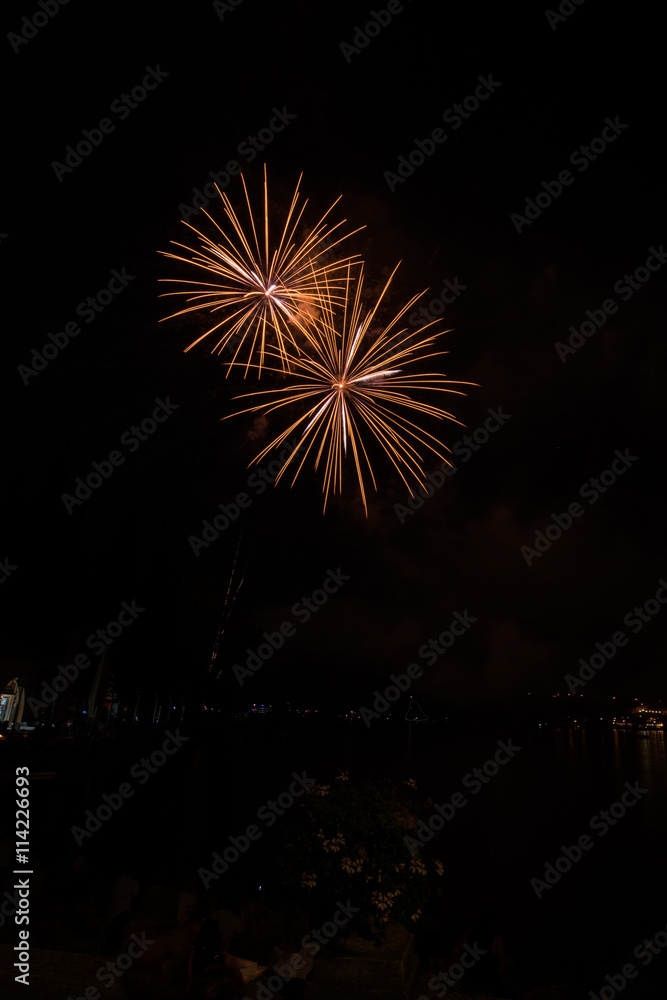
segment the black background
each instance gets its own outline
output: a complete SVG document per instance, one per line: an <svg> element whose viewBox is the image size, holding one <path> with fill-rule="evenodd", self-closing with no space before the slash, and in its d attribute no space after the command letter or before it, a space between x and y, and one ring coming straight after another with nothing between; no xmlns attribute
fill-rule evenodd
<svg viewBox="0 0 667 1000"><path fill-rule="evenodd" d="M541 6L405 4L389 25L348 61L340 48L370 16L364 4L243 3L220 16L211 4L88 6L71 1L17 52L4 43L5 194L0 227L5 277L3 488L5 512L1 556L17 567L0 587L4 673L46 677L133 598L145 611L109 651L118 684L199 690L219 624L237 545L242 583L224 638L220 698L240 697L229 667L292 616L291 606L339 566L350 579L253 681L251 700L336 698L358 703L465 608L478 622L420 681L419 690L445 704L565 692L563 677L622 625L626 612L653 596L666 569L662 492L664 323L660 310L665 278L661 270L564 364L553 346L613 294L613 285L665 240L659 58L650 49L659 27L648 8L615 9L587 0L553 30ZM244 487L259 443L248 440L250 419L222 422L238 389L206 342L184 356L192 326L167 316L157 280L173 272L158 253L183 236L180 207L232 158L243 139L268 125L276 107L297 116L245 171L257 193L265 160L271 191L282 208L300 176L315 219L342 193L337 217L366 228L355 240L373 287L400 261L392 304L456 278L467 288L444 315L447 376L480 384L452 402L454 414L473 432L499 406L512 417L414 516L396 516L408 493L389 467L381 465L367 520L352 476L323 516L319 481L310 469L266 492L215 543L195 557L188 538ZM658 614L594 681L597 694L661 698L665 624ZM68 514L61 497L118 445L120 435L168 396L179 408L89 499ZM638 459L551 549L528 566L520 548L579 495L580 485L609 467L618 448ZM599 136L609 116L629 127L520 235L509 218L564 168L573 150ZM25 386L18 369L75 315L77 304L107 285L114 267L134 275L129 287ZM112 102L158 64L169 76L111 134L59 183L52 165L107 115ZM384 176L490 73L501 86L392 193ZM14 3L4 11L5 33L16 32L32 8ZM450 448L465 432L449 422L437 430ZM237 205L242 189L235 178L226 191Z"/></svg>

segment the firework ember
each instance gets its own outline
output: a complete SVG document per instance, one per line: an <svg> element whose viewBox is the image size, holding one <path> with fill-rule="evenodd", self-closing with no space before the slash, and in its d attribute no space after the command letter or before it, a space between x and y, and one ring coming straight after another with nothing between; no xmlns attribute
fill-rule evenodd
<svg viewBox="0 0 667 1000"><path fill-rule="evenodd" d="M306 230L303 221L307 200L299 207L299 178L284 225L277 240L270 235L268 185L265 167L264 175L263 219L261 223L254 214L245 180L241 175L249 220L245 228L226 194L218 190L226 218L221 226L208 212L203 211L216 230L211 238L184 221L201 243L197 248L173 242L188 254L160 252L165 256L192 266L208 274L194 280L167 278L160 280L186 287L162 294L184 298L187 305L163 319L168 319L199 311L206 311L217 321L187 347L186 352L214 333L218 338L210 353L230 351L230 366L244 364L246 374L251 367L261 374L267 352L277 356L284 370L292 353L300 353L295 331L304 332L318 315L319 288L326 283L333 301L339 301L342 287L337 278L357 255L337 260L328 259L334 247L354 233L341 235L337 232L346 220L331 226L326 220L340 198L327 210L314 227Z"/></svg>
<svg viewBox="0 0 667 1000"><path fill-rule="evenodd" d="M421 295L414 296L382 330L372 329L378 310L397 269L393 272L373 307L367 308L362 304L363 272L348 265L344 278L344 304L338 306L330 293L326 277L317 279L317 315L307 329L307 349L295 353L286 348L288 372L276 363L270 370L282 376L275 388L247 395L264 400L239 413L286 413L288 425L253 461L258 462L296 433L301 437L287 458L275 481L294 469L293 483L311 455L316 470L323 471L324 510L330 494L341 492L344 461L349 453L355 468L364 508L368 514L366 486L367 478L378 489L367 447L371 438L384 452L413 496L413 486L426 484L422 458L428 451L447 461L444 447L437 438L412 421L408 415L460 422L450 413L419 398L424 393L462 393L448 386L473 383L452 382L439 372L427 371L405 372L406 368L447 353L432 350L440 334L424 334L437 320L413 332L400 323ZM279 353L271 352L275 362L283 361Z"/></svg>

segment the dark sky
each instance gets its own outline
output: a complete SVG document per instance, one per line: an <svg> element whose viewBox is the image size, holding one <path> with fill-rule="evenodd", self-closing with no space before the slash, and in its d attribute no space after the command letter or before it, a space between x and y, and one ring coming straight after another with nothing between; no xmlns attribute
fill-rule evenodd
<svg viewBox="0 0 667 1000"><path fill-rule="evenodd" d="M625 616L654 596L667 572L662 481L664 458L664 360L665 223L659 61L647 47L660 28L640 7L630 17L588 0L558 22L538 7L405 4L364 48L348 49L371 16L368 4L222 4L65 6L36 32L21 20L39 8L12 3L5 11L5 178L0 249L5 267L3 490L5 575L0 591L3 660L42 664L44 677L133 600L144 610L109 649L113 669L141 685L204 675L236 552L243 582L223 640L224 691L240 693L230 671L285 621L297 631L244 689L251 699L336 697L358 703L414 660L426 668L416 688L446 703L565 691L563 677L621 629L628 641L589 685L590 692L662 697L667 609L635 626ZM264 161L277 208L284 208L300 174L315 219L342 193L337 217L367 228L354 239L373 288L401 261L389 304L398 306L424 288L435 307L447 280L461 291L441 316L447 377L479 384L448 403L467 429L443 422L436 431L450 449L483 425L492 410L508 416L477 452L454 455L457 473L414 513L401 513L408 492L388 465L377 464L378 489L365 519L352 475L323 517L319 479L307 468L293 490L284 482L257 495L246 467L259 448L250 418L222 422L239 387L205 345L183 355L195 325L165 317L157 279L173 273L158 252L183 237L182 206L233 158L242 163L250 185L259 185ZM133 278L40 372L27 378L20 369L77 315L78 304L108 286L114 270ZM253 504L197 557L188 538L245 489ZM68 513L61 496L118 448L125 459L89 498ZM457 612L476 619L448 652L429 666L418 650L449 627ZM339 568L349 579L307 623L292 608ZM576 501L583 513L539 558L524 555L547 525ZM131 449L121 436L167 398L177 407L147 440ZM438 128L447 136L401 184L385 176ZM97 146L68 172L53 165L104 119L111 123ZM295 117L252 162L244 142L267 126L277 110ZM618 452L630 456L604 495L579 490L612 466ZM588 318L587 310L605 322L572 353L557 350ZM569 169L567 184L528 222L526 204ZM476 91L480 79L492 81L491 92L464 121L453 109ZM159 83L135 109L118 104L150 71ZM235 204L243 194L238 177L225 188Z"/></svg>

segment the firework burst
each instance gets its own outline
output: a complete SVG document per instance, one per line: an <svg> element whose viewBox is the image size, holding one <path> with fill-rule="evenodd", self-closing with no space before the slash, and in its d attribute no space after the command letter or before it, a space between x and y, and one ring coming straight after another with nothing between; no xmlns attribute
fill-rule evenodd
<svg viewBox="0 0 667 1000"><path fill-rule="evenodd" d="M354 233L341 235L336 232L346 219L332 226L326 220L340 198L327 211L305 237L298 237L307 200L299 208L301 175L298 180L284 226L276 244L270 239L268 186L265 166L264 173L263 225L256 221L245 181L241 174L249 221L246 232L228 197L218 189L228 224L225 230L207 211L203 212L218 230L214 240L185 222L202 244L196 248L172 241L173 245L186 251L190 256L160 251L164 256L183 262L210 274L211 280L159 279L186 287L162 295L184 297L187 305L163 320L203 310L219 320L184 350L189 351L207 337L216 334L220 337L210 353L231 350L230 365L245 364L245 375L252 366L261 374L267 352L278 358L284 371L290 354L301 352L294 332L304 333L317 315L320 286L325 281L334 302L339 301L342 285L336 278L357 255L331 262L324 259L334 247Z"/></svg>
<svg viewBox="0 0 667 1000"><path fill-rule="evenodd" d="M287 351L288 372L277 366L269 369L282 375L285 385L235 398L264 397L264 401L232 415L243 413L270 413L289 409L300 413L254 460L256 464L296 432L301 436L276 477L276 482L289 470L294 469L293 485L309 456L314 456L314 469L323 471L324 510L331 493L341 493L344 461L350 452L355 468L365 511L368 515L366 484L368 477L377 491L377 485L367 447L371 438L391 462L413 497L413 486L426 484L422 458L428 451L447 461L446 449L436 438L411 420L407 414L459 422L452 414L419 398L423 392L464 394L447 386L473 383L452 382L438 372L405 373L404 368L448 352L431 350L440 334L423 335L437 320L411 332L400 321L423 293L414 296L379 334L371 330L377 312L397 269L395 268L374 305L367 311L362 304L363 272L354 273L349 265L344 277L345 291L343 306L339 308L330 296L327 280L317 282L317 318L308 326L308 348L298 354Z"/></svg>

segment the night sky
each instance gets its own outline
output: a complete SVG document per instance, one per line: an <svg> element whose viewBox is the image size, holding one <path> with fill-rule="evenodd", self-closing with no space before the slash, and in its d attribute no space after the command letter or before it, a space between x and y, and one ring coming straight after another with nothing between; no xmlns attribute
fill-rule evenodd
<svg viewBox="0 0 667 1000"><path fill-rule="evenodd" d="M110 667L125 686L186 688L205 676L235 559L240 588L222 640L219 699L363 702L413 661L425 668L414 690L445 706L567 691L563 678L621 629L628 641L588 685L590 694L662 699L667 607L639 619L627 615L654 597L667 573L663 492L665 224L659 62L645 47L659 27L641 7L630 16L590 0L549 18L541 7L397 4L390 21L361 48L353 43L372 16L368 4L236 3L65 5L27 40L17 34L33 6L11 3L4 12L5 178L0 247L5 271L2 589L0 595L3 675L49 676L132 601L143 610L109 648ZM300 173L314 221L342 194L333 216L365 229L350 241L365 260L370 289L380 286L400 259L388 309L429 288L422 301L441 313L447 377L478 384L446 401L465 428L449 422L432 425L458 470L418 509L406 511L408 492L389 464L380 460L366 519L350 465L346 489L322 514L321 481L309 466L291 491L286 481L259 491L248 484L250 460L280 427L243 417L221 422L251 385L227 371L207 341L184 355L199 321L170 319L157 281L176 272L158 252L183 238L195 195L232 159L241 164L251 189L259 192L265 162L277 213L286 209ZM230 671L285 621L296 631L241 693ZM244 490L253 503L196 556L190 538ZM62 497L116 450L124 459L88 499L68 510ZM321 586L329 570L350 577L307 622L293 608ZM450 626L456 613L475 620L432 665L418 651ZM576 502L581 513L544 552L530 556L536 536ZM25 373L50 339L78 320L80 331L38 372ZM106 119L106 132L80 164L63 169L67 149ZM127 432L154 412L161 399L170 415L141 443ZM260 152L249 142L279 113L287 123ZM463 440L483 427L493 410L503 421L474 452ZM111 283L116 295L98 314L76 309ZM419 143L430 152L407 178L396 173ZM135 108L122 102L146 77L154 87ZM455 109L477 90L485 98L463 117ZM243 195L238 176L224 188L236 206ZM427 472L442 463L427 455Z"/></svg>

